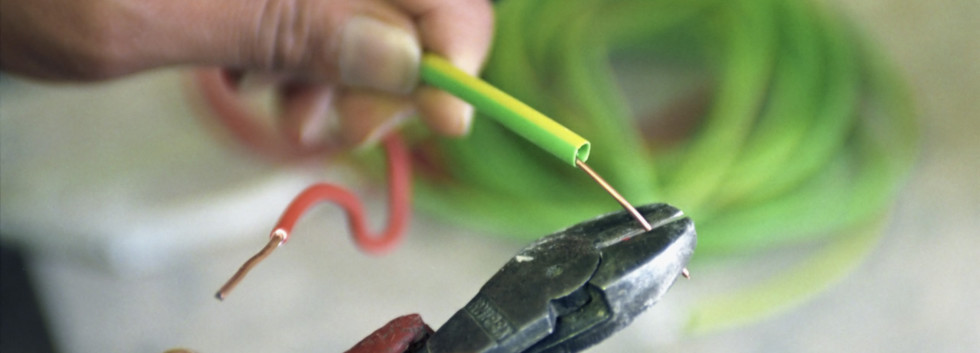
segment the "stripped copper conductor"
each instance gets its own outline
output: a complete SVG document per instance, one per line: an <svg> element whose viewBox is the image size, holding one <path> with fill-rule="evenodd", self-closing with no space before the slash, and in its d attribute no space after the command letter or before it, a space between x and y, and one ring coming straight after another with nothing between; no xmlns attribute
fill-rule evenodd
<svg viewBox="0 0 980 353"><path fill-rule="evenodd" d="M216 299L223 300L230 293L252 268L271 254L279 246L283 243L287 236L286 232L282 229L278 229L272 233L268 243L255 255L246 261L239 269L219 290L216 294Z"/></svg>
<svg viewBox="0 0 980 353"><path fill-rule="evenodd" d="M576 160L576 165L584 171L606 191L628 212L641 224L646 231L651 231L653 228L645 218L620 194L600 176L583 162L580 160Z"/></svg>
<svg viewBox="0 0 980 353"><path fill-rule="evenodd" d="M645 218L620 194L607 182L593 170L580 160L576 160L576 164L584 171L605 190L628 212L639 222L646 231L650 231L654 229ZM690 274L687 268L683 268L681 273L683 277L690 279Z"/></svg>

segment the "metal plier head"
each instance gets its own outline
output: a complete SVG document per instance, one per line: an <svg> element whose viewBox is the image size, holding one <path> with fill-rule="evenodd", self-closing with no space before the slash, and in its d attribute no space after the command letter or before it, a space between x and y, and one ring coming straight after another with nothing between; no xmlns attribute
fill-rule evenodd
<svg viewBox="0 0 980 353"><path fill-rule="evenodd" d="M421 351L431 353L466 352L509 353L528 352L576 352L596 344L631 323L634 317L658 301L674 282L689 260L696 244L696 235L692 221L679 210L666 204L653 204L637 208L654 228L647 232L625 211L608 214L576 225L538 240L522 250L507 263L484 285L476 296L429 338Z"/></svg>

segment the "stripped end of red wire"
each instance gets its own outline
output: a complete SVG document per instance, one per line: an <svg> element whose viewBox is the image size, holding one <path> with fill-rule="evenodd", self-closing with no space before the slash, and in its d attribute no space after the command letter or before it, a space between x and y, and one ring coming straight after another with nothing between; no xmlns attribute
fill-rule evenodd
<svg viewBox="0 0 980 353"><path fill-rule="evenodd" d="M277 248L287 242L294 226L301 216L314 206L323 202L334 202L346 212L350 230L355 243L361 250L374 254L380 254L391 250L400 242L410 217L411 181L410 158L405 144L397 134L391 134L383 142L388 164L388 208L389 218L386 228L378 234L372 234L368 228L363 205L356 195L347 190L331 184L316 184L309 187L295 197L283 213L270 235L270 240L259 252L245 262L239 269L219 290L216 294L217 299L224 300L228 295L256 265L267 257Z"/></svg>

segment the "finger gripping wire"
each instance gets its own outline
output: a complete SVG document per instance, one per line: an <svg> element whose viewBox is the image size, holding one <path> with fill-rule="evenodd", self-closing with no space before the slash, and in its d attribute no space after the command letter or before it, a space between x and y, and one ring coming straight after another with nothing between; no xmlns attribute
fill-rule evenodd
<svg viewBox="0 0 980 353"><path fill-rule="evenodd" d="M323 183L312 185L296 196L286 209L273 229L269 244L261 251L246 262L239 270L217 293L217 298L222 299L241 281L251 268L267 256L274 249L288 240L294 227L298 221L311 207L324 202L332 202L341 207L346 213L350 231L356 245L363 251L373 254L381 254L391 250L400 242L410 217L411 181L410 161L406 146L400 136L393 134L383 140L388 166L388 210L389 218L386 226L381 232L374 234L370 231L361 200L355 194L339 186Z"/></svg>

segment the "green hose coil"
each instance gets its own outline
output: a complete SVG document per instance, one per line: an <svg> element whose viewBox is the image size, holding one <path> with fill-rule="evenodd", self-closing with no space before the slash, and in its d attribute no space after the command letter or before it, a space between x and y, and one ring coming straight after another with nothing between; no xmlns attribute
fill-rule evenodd
<svg viewBox="0 0 980 353"><path fill-rule="evenodd" d="M840 242L885 216L915 158L918 127L904 87L889 67L840 16L809 1L751 0L506 0L496 3L497 26L494 47L483 78L593 142L590 164L634 204L666 202L681 208L696 221L699 237L696 261L734 254L747 254L806 241ZM465 226L530 239L619 207L581 172L562 164L489 119L478 116L468 139L429 139L420 153L438 167L416 178L417 207ZM698 73L674 82L650 82L665 87L705 87L687 91L705 102L683 117L690 129L677 128L679 141L663 144L650 129L663 116L636 111L614 62L647 61ZM678 96L678 91L649 95L651 101Z"/></svg>

